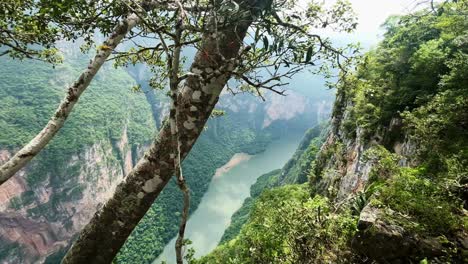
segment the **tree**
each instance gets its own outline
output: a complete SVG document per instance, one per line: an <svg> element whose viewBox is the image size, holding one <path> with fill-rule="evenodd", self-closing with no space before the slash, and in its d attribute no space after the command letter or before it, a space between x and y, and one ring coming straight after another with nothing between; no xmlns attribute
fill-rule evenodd
<svg viewBox="0 0 468 264"><path fill-rule="evenodd" d="M118 41L107 42L97 48L102 53L99 62L104 62L103 56L113 53L116 66L125 66L129 64L144 63L155 73L150 85L156 88L169 86L172 102L169 118L164 124L148 150L116 190L113 196L93 218L64 258L63 263L110 263L131 232L175 172L180 188L185 192L185 201L188 202L188 194L180 168L180 164L197 140L224 87L233 93L252 92L263 98L263 89L284 95L284 80L310 66L316 65L315 72L327 73L330 67L345 68L350 62L345 50L353 47L337 48L332 46L330 40L313 33L313 29L331 27L336 30L348 32L355 28L356 24L348 3L338 0L335 5L327 6L313 2L302 8L297 1L248 0L198 1L153 1L123 2L101 1L84 8L79 17L83 17L77 22L72 20L81 6L86 6L87 1L65 1L63 5L50 1L25 1L30 4L30 9L41 13L42 7L52 11L51 20L58 25L73 26L79 30L69 38L85 37L88 44L92 44L91 32L96 29L108 34L111 23L126 17L115 30L120 41L128 30L127 38L134 46L126 51L114 50ZM42 33L52 34L55 38L48 39L47 43L51 44L60 36L67 36L57 28L46 28L36 34L39 38L21 42L15 46L23 50L15 53L10 42L3 55L23 54L27 58L41 55L29 50L28 44L39 44ZM182 65L182 49L195 48L197 52L189 69L184 69ZM181 225L179 251L183 237L183 231L188 212L184 211L184 218ZM34 154L44 147L61 126L57 126L56 131L50 134L45 143L40 145ZM151 39L151 45L143 45L142 37ZM21 14L16 14L12 21L23 21ZM16 171L27 163L32 156L17 166ZM87 87L83 85L78 96ZM15 43L15 34L10 41ZM60 14L55 14L57 8Z"/></svg>
<svg viewBox="0 0 468 264"><path fill-rule="evenodd" d="M134 13L130 14L117 23L118 24L113 30L109 30L113 21L100 21L100 15L117 12L111 16L118 17L126 10L121 10L116 6L112 5L112 1L97 1L90 5L85 1L68 1L56 3L52 1L28 1L12 0L1 3L0 24L0 49L0 56L8 55L14 58L23 59L25 58L43 60L53 63L61 62L61 57L54 45L61 38L74 41L80 37L84 38L89 46L92 42L93 31L97 28L104 33L108 33L109 37L98 48L94 58L79 77L67 90L66 95L45 127L27 144L21 149L9 160L0 167L0 186L22 168L46 146L64 124L79 98L88 86L101 67L117 46L125 37L140 21L139 16ZM145 8L153 8L158 4L150 3ZM25 15L26 11L33 14Z"/></svg>

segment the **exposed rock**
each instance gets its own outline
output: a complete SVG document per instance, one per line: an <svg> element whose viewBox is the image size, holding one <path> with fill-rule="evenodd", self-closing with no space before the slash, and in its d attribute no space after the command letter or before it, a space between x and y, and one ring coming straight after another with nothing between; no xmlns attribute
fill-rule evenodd
<svg viewBox="0 0 468 264"><path fill-rule="evenodd" d="M122 158L123 160L122 168L123 172L123 175L127 175L131 170L133 168L133 164L131 148L129 144L128 134L127 130L127 126L125 126L120 140L118 143L119 152L123 154Z"/></svg>
<svg viewBox="0 0 468 264"><path fill-rule="evenodd" d="M68 244L70 239L88 222L100 205L112 195L116 187L121 181L127 171L131 170L133 165L132 156L132 148L129 144L126 127L124 127L121 138L115 143L121 159L120 161L115 158L111 142L98 142L86 149L83 153L71 156L66 167L78 166L78 174L74 180L66 181L58 186L51 186L50 180L53 175L48 174L47 179L32 190L26 183L25 178L27 174L27 170L14 177L0 187L0 237L6 241L18 243L24 252L22 262L26 263L41 262L48 256ZM29 205L16 209L10 207L11 198L18 197L27 190L33 193L34 201ZM40 209L43 205L47 204L54 195L64 193L63 197L70 196L78 187L80 196L66 201L61 199L54 205L53 210L45 209ZM18 260L1 259L7 263L14 263ZM33 214L28 210L34 210Z"/></svg>
<svg viewBox="0 0 468 264"><path fill-rule="evenodd" d="M304 97L294 93L287 96L274 96L270 98L268 104L265 105L266 116L263 123L263 128L267 127L275 120L281 119L286 120L292 119L296 116L305 112L307 105L307 99ZM280 107L285 105L288 105L288 107Z"/></svg>
<svg viewBox="0 0 468 264"><path fill-rule="evenodd" d="M426 257L431 258L444 255L444 247L438 239L434 237L421 237L397 224L405 221L404 217L397 217L393 211L380 209L369 205L367 205L360 214L358 225L359 230L353 239L351 244L356 253L360 254L382 263L411 263L411 261L418 261Z"/></svg>
<svg viewBox="0 0 468 264"><path fill-rule="evenodd" d="M241 94L233 96L225 92L220 98L218 105L219 108L237 113L244 112L252 119L252 126L261 129L269 127L276 121L282 120L286 121L300 118L305 123L316 123L329 117L332 101L330 100L314 101L294 91L288 91L287 96L279 96L273 93L267 93L263 96L267 99L264 102L250 94ZM310 113L317 113L316 117L310 114Z"/></svg>
<svg viewBox="0 0 468 264"><path fill-rule="evenodd" d="M35 259L41 255L45 255L56 250L64 244L56 239L56 235L54 232L54 228L48 223L40 221L33 221L20 215L13 215L0 213L0 235L2 238L6 238L10 241L18 242L28 254L24 254L24 259L21 260L25 263L32 263Z"/></svg>
<svg viewBox="0 0 468 264"><path fill-rule="evenodd" d="M379 215L380 210L376 208L369 205L368 205L364 207L364 208L361 212L357 227L358 227L359 230L364 230L374 225Z"/></svg>
<svg viewBox="0 0 468 264"><path fill-rule="evenodd" d="M354 123L345 128L346 123L350 117L353 106L352 100L347 100L343 94L338 93L327 139L323 145L316 159L316 165L311 183L317 192L328 197L338 204L346 203L358 194L366 190L374 176L382 157L378 157L380 152L367 151L374 147L386 149L389 157L402 167L408 166L413 167L418 165L417 155L418 145L404 133L403 126L401 118L393 118L389 124L383 124L374 131L365 131ZM368 204L361 212L358 224L358 231L353 239L351 244L353 252L368 258L377 263L418 263L422 258L435 259L451 258L451 260L468 255L466 248L468 244L465 232L460 235L443 239L420 234L413 228L415 220L387 208L383 209ZM379 171L377 177L382 181L392 176L392 174ZM458 251L456 256L448 255L455 247ZM349 132L349 126L354 130Z"/></svg>
<svg viewBox="0 0 468 264"><path fill-rule="evenodd" d="M16 177L11 178L2 185L0 187L0 211L5 211L8 207L10 203L11 199L17 197L23 193L26 189L26 185L24 179L19 175ZM24 174L23 170L18 173L20 174Z"/></svg>

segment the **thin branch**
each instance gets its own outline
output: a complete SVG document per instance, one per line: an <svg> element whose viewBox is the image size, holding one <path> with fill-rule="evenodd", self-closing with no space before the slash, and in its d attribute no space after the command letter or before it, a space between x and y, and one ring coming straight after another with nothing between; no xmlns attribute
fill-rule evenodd
<svg viewBox="0 0 468 264"><path fill-rule="evenodd" d="M116 54L112 57L107 59L106 61L110 61L118 59L140 54L146 51L151 50L154 52L157 51L162 51L161 47L160 49L160 44L159 44L154 47L148 47L140 49L134 52L113 52L113 54Z"/></svg>
<svg viewBox="0 0 468 264"><path fill-rule="evenodd" d="M177 264L183 264L183 254L182 250L183 246L186 224L188 219L190 202L190 197L189 190L183 175L181 164L181 143L179 129L180 112L177 100L178 87L180 82L179 74L181 50L182 50L182 40L183 28L182 28L184 20L187 15L185 10L183 8L182 3L176 0L176 2L179 8L175 12L174 16L178 16L179 18L175 26L175 35L173 33L174 49L172 56L169 56L168 63L168 68L170 76L170 85L172 104L170 112L170 120L173 142L175 147L174 160L174 166L178 188L182 191L184 198L182 217L179 229L178 237L175 244L176 258ZM165 44L164 39L160 39L164 46L167 50L167 45ZM161 36L159 32L157 33Z"/></svg>

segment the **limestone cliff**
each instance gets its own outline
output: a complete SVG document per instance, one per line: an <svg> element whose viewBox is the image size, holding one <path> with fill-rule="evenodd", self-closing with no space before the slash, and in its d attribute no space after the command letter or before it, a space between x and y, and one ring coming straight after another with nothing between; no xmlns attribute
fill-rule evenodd
<svg viewBox="0 0 468 264"><path fill-rule="evenodd" d="M467 212L458 206L464 204L463 198L468 186L456 182L456 188L442 195L461 195L452 201L453 205L452 211L439 212L445 210L443 198L433 198L434 194L429 194L437 184L421 186L416 189L412 182L403 182L406 168L411 171L422 167L425 161L419 156L420 146L409 134L408 127L403 125L402 118L397 114L387 123L382 123L374 130L370 131L358 125L353 131L346 127L355 106L353 98L339 92L335 105L328 134L316 158L313 171L310 175L310 185L313 191L332 200L336 208L351 206L355 212L359 213L358 229L350 243L353 253L362 256L378 263L407 263L428 259L436 263L447 261L454 263L464 263L468 249L468 234L461 223ZM402 210L397 204L408 203L398 199L410 199L417 206L426 206L421 199L443 199L439 202L434 201L435 208ZM441 223L448 222L457 218L459 222L458 227L440 227ZM409 191L406 198L396 196L399 191ZM428 220L419 214L430 213ZM387 193L391 193L392 197L381 198ZM425 193L419 198L417 192ZM414 177L410 181L417 181Z"/></svg>
<svg viewBox="0 0 468 264"><path fill-rule="evenodd" d="M317 157L316 165L314 169L316 178L314 179L317 191L330 197L334 197L339 201L346 199L364 190L369 180L369 175L373 167L379 160L377 156L364 155L370 149L377 146L383 146L392 152L398 155L398 163L400 166L417 165L418 161L414 158L417 147L405 134L402 128L402 122L401 118L395 117L387 124L381 124L373 131L368 131L358 126L354 131L348 131L345 126L349 119L350 113L354 106L352 98L346 98L344 93L339 93L334 106L334 111L330 123L329 131Z"/></svg>
<svg viewBox="0 0 468 264"><path fill-rule="evenodd" d="M60 248L68 245L69 241L90 219L99 206L110 197L118 183L122 180L125 174L133 167L132 156L132 147L128 141L127 130L125 126L121 137L117 142L105 141L97 142L81 153L72 156L63 166L74 167L77 173L74 179L57 184L53 184L54 179L52 173L42 172L47 174L45 181L38 186L31 187L26 184L26 178L33 165L23 170L15 177L0 187L1 198L0 203L1 208L0 219L0 235L6 243L16 243L26 252L16 255L11 255L1 261L5 263L23 263L42 262L46 257ZM8 158L11 154L4 150L4 157ZM23 201L30 198L32 201Z"/></svg>

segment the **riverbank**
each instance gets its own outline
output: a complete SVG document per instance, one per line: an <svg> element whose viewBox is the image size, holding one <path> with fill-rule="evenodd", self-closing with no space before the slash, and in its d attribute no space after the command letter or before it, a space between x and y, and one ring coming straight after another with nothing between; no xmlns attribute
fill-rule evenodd
<svg viewBox="0 0 468 264"><path fill-rule="evenodd" d="M194 243L190 246L195 250L195 257L200 257L206 255L217 246L225 230L230 224L232 214L240 208L243 202L250 194L250 187L256 181L259 176L265 173L282 167L293 154L303 135L301 134L291 134L283 137L270 143L264 151L255 155L248 155L244 153L240 153L233 155L229 161L218 169L218 176L214 175L207 192L204 195L197 210L190 217L187 224L185 238L189 239ZM169 264L175 263L175 253L174 246L176 238L173 238L166 246L163 252L153 263L160 264L164 260Z"/></svg>
<svg viewBox="0 0 468 264"><path fill-rule="evenodd" d="M221 167L217 169L215 173L214 178L218 178L219 177L223 174L228 172L234 167L245 161L247 161L253 156L245 153L235 153L229 161Z"/></svg>

